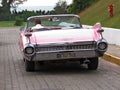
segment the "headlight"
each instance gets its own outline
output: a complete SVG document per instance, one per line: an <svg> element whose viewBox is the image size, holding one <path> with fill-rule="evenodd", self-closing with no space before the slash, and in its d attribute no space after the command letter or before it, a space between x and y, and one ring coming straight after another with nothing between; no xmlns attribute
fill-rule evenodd
<svg viewBox="0 0 120 90"><path fill-rule="evenodd" d="M24 49L24 53L28 56L30 56L34 55L35 52L34 45L30 44L28 45L26 45Z"/></svg>
<svg viewBox="0 0 120 90"><path fill-rule="evenodd" d="M106 50L107 48L107 43L105 42L102 42L98 43L98 49L101 50Z"/></svg>

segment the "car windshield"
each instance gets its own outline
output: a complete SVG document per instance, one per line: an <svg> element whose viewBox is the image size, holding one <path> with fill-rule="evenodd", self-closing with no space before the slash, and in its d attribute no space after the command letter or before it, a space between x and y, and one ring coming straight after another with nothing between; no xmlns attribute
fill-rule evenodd
<svg viewBox="0 0 120 90"><path fill-rule="evenodd" d="M47 16L33 17L29 18L27 25L28 24L27 26L31 28L35 26L35 22L36 18L38 21L39 19L41 23L40 24L44 27L41 27L47 30L48 29L52 29L56 28L57 29L72 28L81 28L81 26L80 22L79 17L73 16L75 15L71 16L73 15L69 16L63 16L65 15L62 16L58 15L60 16L56 15L52 16L53 15L49 16L45 15Z"/></svg>

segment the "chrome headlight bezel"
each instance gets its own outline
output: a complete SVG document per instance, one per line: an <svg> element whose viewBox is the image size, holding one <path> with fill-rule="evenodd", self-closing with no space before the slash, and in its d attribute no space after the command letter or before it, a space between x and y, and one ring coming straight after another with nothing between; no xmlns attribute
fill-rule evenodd
<svg viewBox="0 0 120 90"><path fill-rule="evenodd" d="M100 51L106 51L108 47L108 44L105 40L101 40L97 42L97 49Z"/></svg>
<svg viewBox="0 0 120 90"><path fill-rule="evenodd" d="M35 50L34 45L30 44L27 44L24 49L24 54L28 56L33 56L35 54Z"/></svg>

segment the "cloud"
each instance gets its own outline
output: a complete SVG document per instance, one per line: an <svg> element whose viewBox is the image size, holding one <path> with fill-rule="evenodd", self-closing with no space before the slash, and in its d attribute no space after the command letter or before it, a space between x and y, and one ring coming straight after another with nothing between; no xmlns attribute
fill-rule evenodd
<svg viewBox="0 0 120 90"><path fill-rule="evenodd" d="M59 0L28 0L27 2L23 2L25 3L21 5L23 6L55 6L56 4ZM65 0L69 5L72 1L73 0Z"/></svg>

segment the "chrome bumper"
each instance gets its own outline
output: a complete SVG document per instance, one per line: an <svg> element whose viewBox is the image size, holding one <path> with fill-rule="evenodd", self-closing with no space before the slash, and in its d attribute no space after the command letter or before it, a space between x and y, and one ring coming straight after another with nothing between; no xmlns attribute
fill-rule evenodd
<svg viewBox="0 0 120 90"><path fill-rule="evenodd" d="M100 56L98 52L94 50L87 50L89 51L83 50L85 51L72 51L58 52L51 52L37 53L33 56L31 57L27 57L30 59L28 60L38 61L53 60L60 60L64 59L62 60L69 59L75 59L86 58L99 57Z"/></svg>

